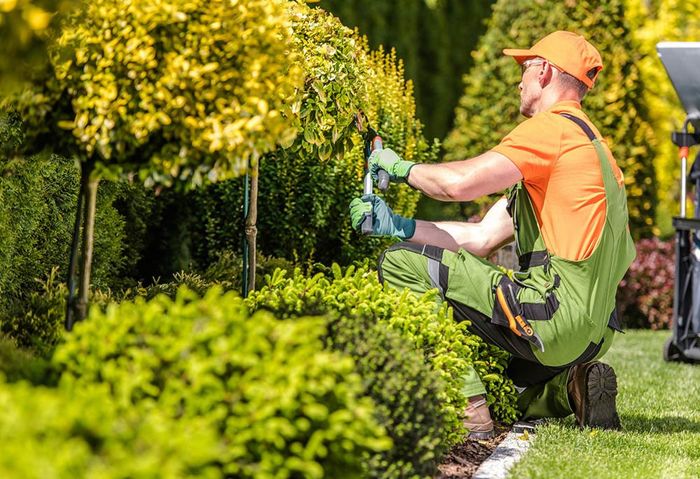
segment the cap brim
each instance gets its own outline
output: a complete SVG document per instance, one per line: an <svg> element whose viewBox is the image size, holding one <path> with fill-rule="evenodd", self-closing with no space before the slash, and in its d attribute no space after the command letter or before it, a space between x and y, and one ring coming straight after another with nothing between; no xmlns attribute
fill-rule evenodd
<svg viewBox="0 0 700 479"><path fill-rule="evenodd" d="M518 63L522 63L524 61L529 58L538 56L529 49L504 49L503 52L504 55L513 57Z"/></svg>

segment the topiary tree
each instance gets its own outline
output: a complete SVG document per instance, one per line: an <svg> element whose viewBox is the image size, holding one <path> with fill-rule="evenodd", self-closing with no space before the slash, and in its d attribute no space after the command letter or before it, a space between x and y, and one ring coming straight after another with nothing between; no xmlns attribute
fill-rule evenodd
<svg viewBox="0 0 700 479"><path fill-rule="evenodd" d="M555 30L568 30L580 33L592 42L600 51L605 66L594 88L583 100L584 109L610 143L612 151L625 175L632 233L637 238L647 236L653 233L656 186L653 162L656 140L648 118L643 95L644 87L637 64L641 56L633 39L626 19L623 0L590 1L520 0L510 1L500 0L495 5L487 32L482 38L475 54L475 66L465 80L465 92L456 111L456 123L445 142L446 158L452 160L474 156L496 145L516 124L519 117L519 97L517 87L520 80L520 72L512 58L503 55L501 49L511 47L529 47L542 37Z"/></svg>
<svg viewBox="0 0 700 479"><path fill-rule="evenodd" d="M638 43L642 57L637 61L644 84L655 86L644 90L644 99L648 106L650 119L658 139L656 154L653 160L658 186L657 191L656 214L658 234L666 236L673 234L672 217L679 212L680 192L679 183L680 161L676 147L670 140L671 132L680 130L686 114L656 52L656 44L661 41L689 41L700 37L700 3L677 0L659 0L652 2L637 0L626 0L627 16L632 26L631 32Z"/></svg>
<svg viewBox="0 0 700 479"><path fill-rule="evenodd" d="M72 324L72 311L78 319L85 317L90 273L96 190L100 177L133 173L147 184L195 186L237 176L253 165L252 192L257 190L257 159L280 142L288 143L297 132L283 111L301 80L301 71L290 48L290 23L284 0L207 1L173 0L156 3L115 0L99 0L87 3L69 17L50 53L51 63L45 74L14 102L31 130L35 147L49 145L79 159L82 164L80 197L71 258L70 279L75 271L80 223L83 227L81 278L79 298L69 306L68 327ZM247 230L255 237L255 210L252 204Z"/></svg>
<svg viewBox="0 0 700 479"><path fill-rule="evenodd" d="M429 162L436 158L437 144L428 144L422 133L422 125L416 118L412 84L405 80L402 64L394 53L370 52L365 40L359 38L327 12L292 2L294 41L301 52L306 73L305 86L292 108L299 118L299 134L293 142L263 157L261 161L260 204L260 244L263 254L301 261L346 262L376 254L388 242L378 239L359 239L349 224L347 208L352 198L362 194L362 174L364 162L361 140L353 123L354 115L361 110L367 114L373 127L384 137L385 145L416 161ZM190 215L194 233L187 242L192 246L191 254L198 266L205 269L222 250L237 250L241 224L229 220L228 212L242 210L243 184L237 181L227 181L177 199L167 198L181 218ZM405 214L413 214L419 194L405 185L392 185L386 194L391 207ZM181 226L174 224L173 237ZM180 248L181 241L171 249ZM161 233L162 238L171 233Z"/></svg>

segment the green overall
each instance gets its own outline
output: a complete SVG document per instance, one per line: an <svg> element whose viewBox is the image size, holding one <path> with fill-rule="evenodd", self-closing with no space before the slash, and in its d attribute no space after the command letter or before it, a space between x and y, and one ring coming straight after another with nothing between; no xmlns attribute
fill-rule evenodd
<svg viewBox="0 0 700 479"><path fill-rule="evenodd" d="M619 330L615 309L615 295L618 285L635 256L635 250L628 226L628 215L625 188L618 185L604 147L585 122L571 115L561 114L579 125L592 142L599 159L606 196L606 220L598 243L590 257L579 261L568 260L549 253L544 243L528 193L521 182L510 189L508 210L514 222L516 247L520 262L520 271L506 270L462 249L456 253L432 246L409 243L400 243L389 248L380 259L380 279L395 288L407 288L419 294L437 286L442 296L453 308L455 320L469 320L471 332L513 354L507 373L520 391L518 407L525 418L564 417L572 413L566 388L569 366L597 359L611 346L615 328ZM511 313L524 318L541 341L542 350L511 330L502 302L504 298ZM468 397L486 392L473 370L465 379L463 392ZM507 293L499 300L496 293L498 289Z"/></svg>

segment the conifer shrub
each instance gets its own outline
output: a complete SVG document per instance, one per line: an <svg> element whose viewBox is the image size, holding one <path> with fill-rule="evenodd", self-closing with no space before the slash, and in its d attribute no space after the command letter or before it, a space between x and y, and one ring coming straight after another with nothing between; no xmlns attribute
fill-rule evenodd
<svg viewBox="0 0 700 479"><path fill-rule="evenodd" d="M13 340L19 347L24 348L42 358L49 358L57 344L59 344L65 332L64 324L67 304L68 290L65 284L58 275L58 268L54 267L44 278L35 280L39 288L25 291L22 295L6 298L0 314L0 332ZM108 303L121 301L137 289L116 293L109 289L92 288L90 292L90 298L95 308L104 308Z"/></svg>
<svg viewBox="0 0 700 479"><path fill-rule="evenodd" d="M339 353L324 350L322 338L327 328L327 319L303 317L293 321L281 321L264 312L249 316L242 299L233 293L223 294L220 288L213 288L201 299L185 288L181 288L173 301L163 294L147 302L142 299L108 306L104 312L94 307L87 320L77 324L75 330L55 352L53 363L62 371L61 386L72 390L79 390L95 382L106 384L120 411L134 407L147 411L159 411L172 421L199 417L216 432L221 472L230 477L253 477L272 476L321 478L325 477L356 478L362 470L362 455L390 448L391 442L374 419L374 405L370 399L361 396L362 386L351 359Z"/></svg>
<svg viewBox="0 0 700 479"><path fill-rule="evenodd" d="M445 425L440 437L441 443L448 447L460 441L465 433L460 419L467 402L461 391L463 374L472 364L485 382L489 402L497 419L508 422L516 418L515 404L516 396L511 380L502 377L509 356L485 345L481 339L467 332L468 322L454 323L451 310L446 304L436 307L437 290L431 291L419 298L407 291L399 292L384 287L379 283L376 272L364 266L350 266L344 271L335 264L326 277L322 272L307 278L298 270L290 278L281 270L266 278L266 285L258 291L252 292L247 301L253 305L261 304L281 315L315 314L336 311L343 315L366 316L395 330L413 347L422 350L425 362L443 379L444 387L436 397Z"/></svg>
<svg viewBox="0 0 700 479"><path fill-rule="evenodd" d="M4 450L0 456L0 477L10 478L39 479L49 477L63 479L74 478L111 479L126 478L143 479L156 477L217 479L224 477L218 465L221 449L215 430L199 418L181 418L174 420L155 409L146 411L141 408L120 409L105 388L98 386L89 386L71 391L44 387L33 387L26 383L6 384L0 378L0 441Z"/></svg>
<svg viewBox="0 0 700 479"><path fill-rule="evenodd" d="M631 26L631 31L639 46L641 57L637 63L644 83L653 87L644 89L644 98L649 110L649 115L658 143L655 152L654 162L657 185L657 200L656 210L658 231L656 236L669 237L674 233L672 217L678 214L680 199L680 160L677 147L671 140L671 132L680 131L687 114L657 53L656 44L662 41L693 41L700 37L700 3L681 0L663 0L651 2L640 0L625 0L626 14Z"/></svg>
<svg viewBox="0 0 700 479"><path fill-rule="evenodd" d="M79 171L74 161L55 155L0 161L0 240L0 304L10 296L18 296L27 291L36 290L36 279L48 274L57 265L65 272L68 266L68 253L73 228L79 179ZM125 220L112 205L116 198L117 191L113 185L108 185L99 194L96 221L98 227L95 244L95 257L100 259L94 269L95 284L102 287L110 286L113 281L120 277L128 260L124 254Z"/></svg>
<svg viewBox="0 0 700 479"><path fill-rule="evenodd" d="M51 382L50 375L49 364L44 358L38 357L28 350L18 347L16 341L12 338L0 333L0 376L4 376L5 381L10 382L15 382L23 380L33 384L45 384Z"/></svg>
<svg viewBox="0 0 700 479"><path fill-rule="evenodd" d="M372 0L321 0L318 5L338 16L345 25L358 28L360 33L367 36L373 49L383 45L386 50L395 48L399 57L405 61L407 77L414 82L418 115L424 123L428 136L443 138L451 125L454 108L459 98L462 76L472 64L473 60L469 54L485 29L484 20L490 15L492 0L386 0L379 2Z"/></svg>
<svg viewBox="0 0 700 479"><path fill-rule="evenodd" d="M644 86L637 63L642 56L632 38L629 25L625 17L624 0L587 1L531 0L500 0L494 6L493 14L474 54L476 64L465 78L465 89L456 111L455 126L444 142L447 160L460 160L478 155L497 145L501 138L516 126L519 118L519 94L520 70L513 59L502 54L502 48L528 48L545 35L557 30L570 30L582 35L600 50L604 65L594 87L583 100L582 107L610 144L611 150L624 174L628 198L631 230L634 238L647 237L653 233L656 198L656 183L653 163L656 141L643 96Z"/></svg>

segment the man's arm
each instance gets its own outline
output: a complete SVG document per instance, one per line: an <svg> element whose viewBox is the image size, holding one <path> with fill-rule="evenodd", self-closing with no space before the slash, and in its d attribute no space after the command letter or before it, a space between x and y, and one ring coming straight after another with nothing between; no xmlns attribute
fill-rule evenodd
<svg viewBox="0 0 700 479"><path fill-rule="evenodd" d="M430 244L453 251L462 248L478 256L485 257L497 249L513 240L514 234L514 229L512 220L506 209L508 199L502 198L495 203L479 223L453 222L433 222L417 220L415 232L409 241L424 244Z"/></svg>
<svg viewBox="0 0 700 479"><path fill-rule="evenodd" d="M482 196L502 191L523 179L521 172L506 156L493 151L489 151L472 159L436 164L416 164L411 167L407 180L410 185L435 199L446 201L470 201Z"/></svg>

